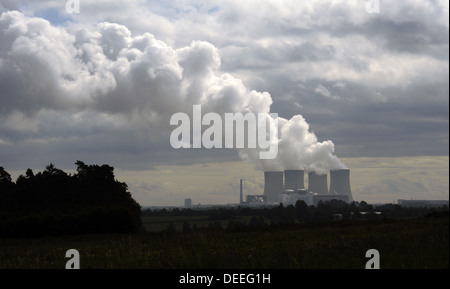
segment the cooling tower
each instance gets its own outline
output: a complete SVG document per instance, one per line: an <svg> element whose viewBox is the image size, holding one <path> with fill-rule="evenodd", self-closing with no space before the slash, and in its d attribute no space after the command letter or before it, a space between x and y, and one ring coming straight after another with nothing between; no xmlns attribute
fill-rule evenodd
<svg viewBox="0 0 450 289"><path fill-rule="evenodd" d="M320 195L324 194L328 194L327 174L320 175L315 172L312 172L308 173L308 190L318 194Z"/></svg>
<svg viewBox="0 0 450 289"><path fill-rule="evenodd" d="M304 171L302 170L285 170L284 173L285 182L284 183L284 190L286 190L291 189L295 191L300 189L304 189Z"/></svg>
<svg viewBox="0 0 450 289"><path fill-rule="evenodd" d="M339 169L337 170L330 170L330 187L329 194L349 195L348 196L348 201L351 202L353 201L350 185L350 170L348 169Z"/></svg>
<svg viewBox="0 0 450 289"><path fill-rule="evenodd" d="M279 196L282 194L283 190L283 172L281 171L265 171L264 174L265 183L264 188L264 194L267 198L267 202L278 202L279 200Z"/></svg>

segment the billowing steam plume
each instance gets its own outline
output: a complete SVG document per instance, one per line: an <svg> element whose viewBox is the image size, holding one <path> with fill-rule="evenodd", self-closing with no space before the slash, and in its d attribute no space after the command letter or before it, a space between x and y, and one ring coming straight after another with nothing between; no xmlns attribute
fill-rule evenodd
<svg viewBox="0 0 450 289"><path fill-rule="evenodd" d="M249 90L241 80L220 71L221 61L217 48L208 42L194 41L188 46L176 49L157 39L150 33L133 36L127 27L113 23L99 23L95 29L58 27L41 18L28 17L17 11L10 11L0 14L0 87L4 88L0 95L0 119L7 123L14 118L35 117L37 122L49 121L39 113L45 111L56 111L66 119L76 122L86 116L97 117L97 123L109 124L115 129L134 129L141 138L150 140L148 145L156 147L169 143L169 135L173 127L169 125L169 117L176 112L192 113L192 105L202 104L202 113L215 112L220 114L241 112L266 113L269 121L273 122L269 115L272 99L269 93ZM334 154L334 144L330 141L318 142L316 135L309 131L309 125L300 114L288 119L278 118L279 139L278 144L278 158L271 160L260 160L258 149L239 149L239 156L259 170L270 170L301 169L323 173L331 169L346 168Z"/></svg>

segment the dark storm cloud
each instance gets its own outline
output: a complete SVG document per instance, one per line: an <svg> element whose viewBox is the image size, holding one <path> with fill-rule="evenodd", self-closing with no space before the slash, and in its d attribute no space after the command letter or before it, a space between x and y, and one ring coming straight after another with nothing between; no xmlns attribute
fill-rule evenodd
<svg viewBox="0 0 450 289"><path fill-rule="evenodd" d="M379 18L358 24L337 21L332 25L317 26L316 31L327 36L331 44L316 42L310 51L319 52L321 47L324 52L327 47L331 48L329 54L313 54L303 51L303 57L293 57L288 53L281 54L288 63L297 64L298 71L305 70L302 74L309 78L296 77L290 69L258 69L258 77L249 77L249 83L256 88L270 90L274 96L273 111L277 111L285 118L300 113L305 117L320 140L332 139L336 146L337 155L350 157L359 156L433 155L448 155L448 55L448 26L423 17L413 19L397 18L389 19L380 14ZM316 63L320 61L334 61L341 64L342 70L332 81L326 76L327 70L325 64L322 76L305 63ZM362 54L345 54L340 44L352 39L361 41L354 42L356 52L360 46ZM299 29L297 36L308 39L304 29ZM353 79L353 72L368 76L367 78ZM404 71L404 74L392 74L396 79L389 77L390 71ZM378 65L380 73L373 73L374 65ZM424 59L416 64L411 64L418 59ZM364 47L375 47L366 51ZM278 63L285 63L278 58ZM242 68L235 64L236 69Z"/></svg>
<svg viewBox="0 0 450 289"><path fill-rule="evenodd" d="M357 25L350 23L342 23L332 27L319 27L318 31L332 35L335 37L345 37L349 35L361 35L368 39L372 40L375 44L393 53L408 53L426 55L448 61L448 50L442 48L448 46L448 26L442 24L431 22L424 22L423 19L409 19L399 20L380 17Z"/></svg>
<svg viewBox="0 0 450 289"><path fill-rule="evenodd" d="M444 60L448 60L448 53L441 49L437 50L435 46L448 45L448 27L431 23L427 24L419 21L411 21L397 22L390 20L385 20L375 21L366 24L362 29L363 30L371 32L371 36L385 42L383 45L386 48L395 52L404 52L422 54L427 54Z"/></svg>
<svg viewBox="0 0 450 289"><path fill-rule="evenodd" d="M335 95L336 99L324 97L313 90L316 84L311 84L309 90L302 90L301 95L297 101L303 104L302 108L295 108L291 106L292 100L276 102L272 107L291 113L302 113L311 122L311 129L315 131L320 139L333 139L340 155L351 157L360 155L375 156L416 155L448 155L448 119L449 115L448 100L439 96L448 94L448 89L445 85L437 86L414 85L405 90L393 87L380 89L381 98L375 94L370 98L356 98L356 96L363 94L367 96L372 92L366 88L356 85L347 84L345 89L333 89L333 84L329 83L324 85L329 88L330 94Z"/></svg>

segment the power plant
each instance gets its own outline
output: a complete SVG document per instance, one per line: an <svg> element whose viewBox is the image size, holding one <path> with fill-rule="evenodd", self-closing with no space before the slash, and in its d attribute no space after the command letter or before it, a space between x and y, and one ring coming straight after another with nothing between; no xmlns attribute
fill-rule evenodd
<svg viewBox="0 0 450 289"><path fill-rule="evenodd" d="M349 203L353 201L350 185L350 169L336 169L329 171L330 179L330 186L328 190L328 174L320 174L313 172L308 172L308 189L305 189L304 180L304 170L267 171L264 172L264 191L263 196L267 203L274 203L279 202L285 205L295 205L296 201L301 200L305 201L308 205L317 205L320 201L341 200ZM242 200L242 192L241 197Z"/></svg>
<svg viewBox="0 0 450 289"><path fill-rule="evenodd" d="M239 205L243 205L252 207L269 206L277 205L280 203L286 206L295 205L297 201L304 201L308 206L317 205L321 202L335 200L339 200L348 203L353 202L350 184L350 169L333 169L329 171L330 186L328 189L328 174L322 174L312 171L308 172L308 186L307 190L304 181L305 170L264 171L264 191L262 195L247 195L244 202L243 183L243 179L240 179ZM185 207L188 208L192 207L191 199L185 199Z"/></svg>

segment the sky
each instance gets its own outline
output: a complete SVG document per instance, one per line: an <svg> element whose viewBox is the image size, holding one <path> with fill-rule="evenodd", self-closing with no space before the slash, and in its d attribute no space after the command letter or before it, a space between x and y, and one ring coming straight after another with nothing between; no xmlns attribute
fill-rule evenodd
<svg viewBox="0 0 450 289"><path fill-rule="evenodd" d="M77 159L89 164L109 164L115 168L116 179L127 183L134 198L143 206L182 205L186 197L196 203L233 203L239 200L239 178L244 179L244 194L262 194L264 186L263 171L298 168L321 171L345 167L350 169L353 200L373 202L394 202L399 199L449 199L449 1L402 0L306 1L186 1L102 1L80 0L16 1L0 0L0 165L16 177L28 168L41 172L49 162L66 171L74 171ZM192 106L202 105L202 113L276 113L279 132L278 155L274 160L262 161L253 150L226 148L172 148L169 138L176 126L170 125L170 116L181 111L192 117ZM379 11L367 10L368 2L379 2ZM79 2L79 12L72 6L66 7L68 2Z"/></svg>

